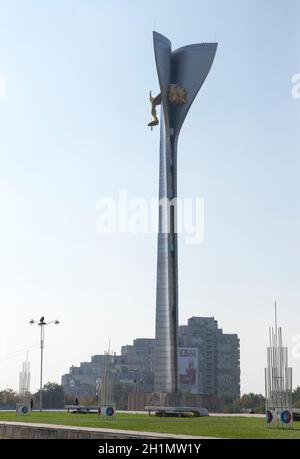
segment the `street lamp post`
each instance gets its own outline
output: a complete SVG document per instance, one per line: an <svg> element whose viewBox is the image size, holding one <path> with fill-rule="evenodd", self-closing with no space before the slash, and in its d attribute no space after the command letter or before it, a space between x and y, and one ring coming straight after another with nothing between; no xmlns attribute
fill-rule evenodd
<svg viewBox="0 0 300 459"><path fill-rule="evenodd" d="M30 322L31 325L36 324L41 327L40 328L40 347L41 353L40 362L40 399L39 403L40 407L40 411L42 411L43 395L43 361L44 341L44 327L47 325L53 324L53 323L58 326L59 322L58 320L54 320L49 322L45 322L45 318L42 316L39 322L32 319Z"/></svg>

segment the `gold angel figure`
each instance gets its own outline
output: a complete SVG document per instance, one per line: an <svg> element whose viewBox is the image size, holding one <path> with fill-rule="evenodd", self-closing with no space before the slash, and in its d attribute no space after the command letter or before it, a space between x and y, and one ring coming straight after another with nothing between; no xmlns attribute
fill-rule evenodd
<svg viewBox="0 0 300 459"><path fill-rule="evenodd" d="M161 94L160 92L157 96L153 97L151 92L150 90L150 94L151 112L152 118L150 122L148 124L149 128L150 126L152 131L153 127L159 124L159 121L157 115L156 106L161 104Z"/></svg>

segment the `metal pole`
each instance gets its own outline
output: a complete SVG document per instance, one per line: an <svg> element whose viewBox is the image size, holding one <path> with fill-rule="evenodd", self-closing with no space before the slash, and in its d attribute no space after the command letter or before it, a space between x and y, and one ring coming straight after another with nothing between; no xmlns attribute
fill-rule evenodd
<svg viewBox="0 0 300 459"><path fill-rule="evenodd" d="M276 346L278 345L277 340L277 334L278 330L277 325L277 303L275 300L275 325L276 341Z"/></svg>
<svg viewBox="0 0 300 459"><path fill-rule="evenodd" d="M44 341L44 324L41 323L41 339L40 343L41 353L41 360L40 379L40 412L42 411L43 393L43 359Z"/></svg>

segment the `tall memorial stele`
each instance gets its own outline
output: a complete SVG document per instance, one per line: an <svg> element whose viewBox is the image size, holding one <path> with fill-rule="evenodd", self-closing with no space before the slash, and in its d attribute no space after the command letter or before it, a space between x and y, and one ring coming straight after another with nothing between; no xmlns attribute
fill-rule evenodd
<svg viewBox="0 0 300 459"><path fill-rule="evenodd" d="M213 63L218 43L207 43L193 44L172 50L171 43L166 37L153 31L154 48L156 67L160 89L160 93L154 98L150 92L150 100L152 108L152 119L148 125L152 128L159 124L155 106L161 105L160 128L159 194L160 202L166 201L174 205L169 207L159 205L159 219L157 261L156 318L154 370L154 389L156 393L177 394L178 390L177 351L178 343L178 258L176 225L177 221L176 203L177 193L177 146L180 131L189 110L198 92L202 86L208 74Z"/></svg>

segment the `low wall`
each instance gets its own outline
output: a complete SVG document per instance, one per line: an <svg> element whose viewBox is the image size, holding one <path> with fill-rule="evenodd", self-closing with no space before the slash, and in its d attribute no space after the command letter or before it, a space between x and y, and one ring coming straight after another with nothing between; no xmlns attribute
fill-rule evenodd
<svg viewBox="0 0 300 459"><path fill-rule="evenodd" d="M47 424L41 424L22 422L8 422L2 421L0 424L0 438L17 439L135 439L161 439L165 438L172 439L178 438L185 439L202 438L204 437L199 437L154 433L125 430L103 429L66 426Z"/></svg>

